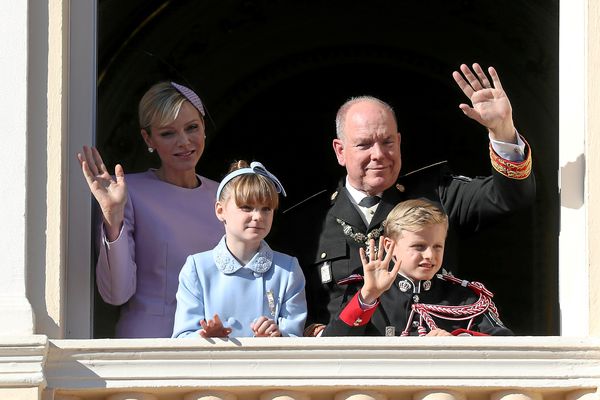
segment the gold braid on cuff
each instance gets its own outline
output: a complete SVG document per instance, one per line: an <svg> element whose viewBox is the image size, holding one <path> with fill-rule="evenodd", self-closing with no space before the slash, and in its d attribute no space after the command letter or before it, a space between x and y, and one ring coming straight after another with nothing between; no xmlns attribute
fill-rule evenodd
<svg viewBox="0 0 600 400"><path fill-rule="evenodd" d="M510 179L523 180L530 176L532 168L532 163L531 150L528 144L523 137L521 137L526 144L527 154L526 159L522 161L510 161L502 158L494 151L491 144L489 144L491 164L496 171Z"/></svg>

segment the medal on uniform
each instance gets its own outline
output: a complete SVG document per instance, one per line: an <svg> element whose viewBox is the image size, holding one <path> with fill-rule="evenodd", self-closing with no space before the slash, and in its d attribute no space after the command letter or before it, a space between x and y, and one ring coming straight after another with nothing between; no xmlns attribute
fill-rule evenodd
<svg viewBox="0 0 600 400"><path fill-rule="evenodd" d="M328 283L332 281L331 261L326 261L321 265L320 270L321 279L322 283Z"/></svg>
<svg viewBox="0 0 600 400"><path fill-rule="evenodd" d="M340 219L336 217L336 222L341 225L344 234L352 239L356 242L368 246L370 239L377 240L381 235L383 231L383 226L373 229L369 232L366 235L360 232L355 232L352 226Z"/></svg>

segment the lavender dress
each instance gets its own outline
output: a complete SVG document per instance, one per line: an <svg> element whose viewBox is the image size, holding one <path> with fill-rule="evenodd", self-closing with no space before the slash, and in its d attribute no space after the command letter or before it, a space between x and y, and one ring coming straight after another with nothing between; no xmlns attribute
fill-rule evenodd
<svg viewBox="0 0 600 400"><path fill-rule="evenodd" d="M189 190L162 181L150 170L146 172L126 175L128 194L122 231L114 242L109 243L102 228L99 256L96 268L97 285L104 302L115 305L122 305L116 329L116 338L171 337L173 326L179 273L188 255L214 248L224 234L223 224L216 218L214 209L216 190L219 183L200 176L201 186Z"/></svg>

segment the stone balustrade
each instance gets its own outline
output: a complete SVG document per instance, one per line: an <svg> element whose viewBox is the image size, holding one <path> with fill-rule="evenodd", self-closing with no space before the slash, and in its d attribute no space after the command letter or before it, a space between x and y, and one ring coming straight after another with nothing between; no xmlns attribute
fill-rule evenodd
<svg viewBox="0 0 600 400"><path fill-rule="evenodd" d="M292 338L195 339L87 340L49 340L44 336L38 335L25 338L0 337L0 399L91 400L410 400L600 400L600 338L533 337L464 337Z"/></svg>

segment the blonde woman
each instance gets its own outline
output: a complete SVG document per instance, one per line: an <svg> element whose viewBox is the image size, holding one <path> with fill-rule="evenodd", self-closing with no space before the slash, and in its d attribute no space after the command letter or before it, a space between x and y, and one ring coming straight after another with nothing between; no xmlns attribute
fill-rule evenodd
<svg viewBox="0 0 600 400"><path fill-rule="evenodd" d="M94 148L85 147L78 156L84 176L102 212L102 224L100 228L101 243L96 269L97 286L104 301L121 307L116 329L116 338L167 337L171 336L176 305L175 296L179 272L188 255L214 247L223 234L223 227L214 214L214 197L219 183L197 174L196 166L205 149L205 109L200 99L191 89L173 82L158 82L143 95L139 105L139 120L142 136L150 153L156 153L160 160L160 168L126 175L120 165L116 165L114 177L110 175L98 151Z"/></svg>

